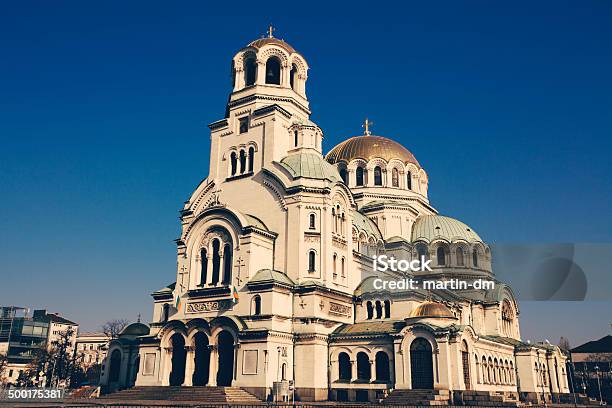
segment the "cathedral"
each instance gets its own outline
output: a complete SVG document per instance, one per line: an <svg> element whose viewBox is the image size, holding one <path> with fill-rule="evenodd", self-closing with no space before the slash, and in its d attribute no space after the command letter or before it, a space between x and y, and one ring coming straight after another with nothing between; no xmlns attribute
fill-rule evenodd
<svg viewBox="0 0 612 408"><path fill-rule="evenodd" d="M346 139L325 154L322 148L323 130L312 120L307 96L308 62L296 49L270 33L238 51L231 62L233 86L223 118L209 124L211 145L209 175L196 187L180 212L181 233L177 240L177 270L171 284L153 292L153 318L149 324L133 323L110 343L100 382L110 391L137 386L237 386L265 401L290 393L301 401L376 401L416 390L428 390L421 395L451 402L456 395L494 395L524 400L548 400L569 392L565 355L557 347L544 343L532 344L521 340L518 305L511 288L495 279L489 246L474 229L459 220L439 214L428 198L429 178L425 168L407 148L391 138L372 134L370 123L366 119L363 134ZM472 282L480 278L495 282L494 288L480 289L388 290L377 287L376 279L407 279L457 279ZM411 272L373 270L373 258L382 254L408 260L423 258L430 260L430 270Z"/></svg>

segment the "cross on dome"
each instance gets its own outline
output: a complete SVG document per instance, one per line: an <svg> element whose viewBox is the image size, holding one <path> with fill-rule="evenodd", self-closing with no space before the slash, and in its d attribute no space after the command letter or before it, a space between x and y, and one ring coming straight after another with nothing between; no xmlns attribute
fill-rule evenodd
<svg viewBox="0 0 612 408"><path fill-rule="evenodd" d="M366 118L362 126L364 129L364 135L371 135L370 126L371 126L375 123L370 121Z"/></svg>
<svg viewBox="0 0 612 408"><path fill-rule="evenodd" d="M273 31L277 30L271 25L273 24L270 24L268 28L268 38L273 38Z"/></svg>

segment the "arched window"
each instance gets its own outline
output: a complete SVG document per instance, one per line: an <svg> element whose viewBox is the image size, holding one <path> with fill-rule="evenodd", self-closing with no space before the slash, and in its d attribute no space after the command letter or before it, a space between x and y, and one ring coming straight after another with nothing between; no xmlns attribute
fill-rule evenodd
<svg viewBox="0 0 612 408"><path fill-rule="evenodd" d="M297 83L296 79L297 75L297 66L294 64L293 63L290 73L290 84L291 88L297 91Z"/></svg>
<svg viewBox="0 0 612 408"><path fill-rule="evenodd" d="M437 264L441 266L445 265L445 252L443 247L441 246L440 245L437 249Z"/></svg>
<svg viewBox="0 0 612 408"><path fill-rule="evenodd" d="M333 274L334 279L336 278L337 274L337 255L338 254L334 253L332 258Z"/></svg>
<svg viewBox="0 0 612 408"><path fill-rule="evenodd" d="M407 188L410 190L412 190L412 174L409 170L407 173Z"/></svg>
<svg viewBox="0 0 612 408"><path fill-rule="evenodd" d="M297 130L295 130L294 133L294 147L297 147L298 145L298 140L299 142L298 138L299 134Z"/></svg>
<svg viewBox="0 0 612 408"><path fill-rule="evenodd" d="M310 214L309 217L309 229L316 229L316 218L315 214Z"/></svg>
<svg viewBox="0 0 612 408"><path fill-rule="evenodd" d="M367 315L367 319L369 320L373 318L373 306L371 301L367 301L366 303Z"/></svg>
<svg viewBox="0 0 612 408"><path fill-rule="evenodd" d="M287 363L283 363L281 367L281 380L285 381L287 376Z"/></svg>
<svg viewBox="0 0 612 408"><path fill-rule="evenodd" d="M420 262L421 260L422 259L427 260L428 258L428 252L426 244L420 243L416 245L417 253Z"/></svg>
<svg viewBox="0 0 612 408"><path fill-rule="evenodd" d="M389 359L388 354L382 351L377 352L375 357L376 371L376 381L383 381L385 382L390 380L390 374Z"/></svg>
<svg viewBox="0 0 612 408"><path fill-rule="evenodd" d="M252 303L252 315L257 316L261 314L261 298L259 295L255 295L253 298Z"/></svg>
<svg viewBox="0 0 612 408"><path fill-rule="evenodd" d="M308 271L310 272L314 272L315 270L315 268L316 254L314 250L310 250L308 254Z"/></svg>
<svg viewBox="0 0 612 408"><path fill-rule="evenodd" d="M255 151L253 147L251 147L249 148L248 157L248 170L249 172L253 172L254 162L254 155Z"/></svg>
<svg viewBox="0 0 612 408"><path fill-rule="evenodd" d="M397 169L398 168L393 168L392 173L392 187L399 187L399 173Z"/></svg>
<svg viewBox="0 0 612 408"><path fill-rule="evenodd" d="M342 179L345 185L348 185L348 177L347 170L343 168L341 168L339 172Z"/></svg>
<svg viewBox="0 0 612 408"><path fill-rule="evenodd" d="M346 275L345 274L345 259L343 256L341 259L341 275L343 279Z"/></svg>
<svg viewBox="0 0 612 408"><path fill-rule="evenodd" d="M384 303L384 313L385 311L384 317L386 318L390 318L390 302L389 300L385 300Z"/></svg>
<svg viewBox="0 0 612 408"><path fill-rule="evenodd" d="M458 266L464 266L465 262L464 257L464 251L462 247L458 247L456 251L457 263Z"/></svg>
<svg viewBox="0 0 612 408"><path fill-rule="evenodd" d="M162 317L161 321L163 322L167 322L169 318L169 303L168 305L167 303L163 305L162 313Z"/></svg>
<svg viewBox="0 0 612 408"><path fill-rule="evenodd" d="M369 381L371 377L371 368L369 359L368 355L364 352L359 352L357 355L357 376L359 380Z"/></svg>
<svg viewBox="0 0 612 408"><path fill-rule="evenodd" d="M266 65L266 73L265 84L273 84L280 85L281 73L281 65L280 61L278 57L272 56L267 60Z"/></svg>
<svg viewBox="0 0 612 408"><path fill-rule="evenodd" d="M241 174L245 173L246 169L246 154L244 150L241 150L240 153L240 174Z"/></svg>
<svg viewBox="0 0 612 408"><path fill-rule="evenodd" d="M374 169L374 185L378 186L382 186L382 172L380 167L378 166L377 165Z"/></svg>
<svg viewBox="0 0 612 408"><path fill-rule="evenodd" d="M375 305L376 307L376 318L378 319L382 318L383 314L383 309L382 305L380 301L376 301Z"/></svg>
<svg viewBox="0 0 612 408"><path fill-rule="evenodd" d="M345 352L341 352L338 356L338 360L339 380L344 381L351 381L351 363L349 355Z"/></svg>
<svg viewBox="0 0 612 408"><path fill-rule="evenodd" d="M356 185L359 186L363 186L364 184L364 171L363 167L357 167L356 170Z"/></svg>
<svg viewBox="0 0 612 408"><path fill-rule="evenodd" d="M478 267L478 250L476 247L473 251L472 255L473 261L473 267Z"/></svg>
<svg viewBox="0 0 612 408"><path fill-rule="evenodd" d="M252 55L244 60L245 85L245 86L249 86L254 85L256 80L257 64L255 59Z"/></svg>
<svg viewBox="0 0 612 408"><path fill-rule="evenodd" d="M109 377L109 382L118 382L119 378L121 363L121 352L116 349L112 352L110 360Z"/></svg>
<svg viewBox="0 0 612 408"><path fill-rule="evenodd" d="M208 263L207 250L206 248L202 248L200 251L200 262L201 266L200 281L200 285L204 285L206 283Z"/></svg>
<svg viewBox="0 0 612 408"><path fill-rule="evenodd" d="M231 245L227 244L224 246L223 259L224 266L223 269L223 276L222 283L228 286L231 282L232 266L232 249Z"/></svg>
<svg viewBox="0 0 612 408"><path fill-rule="evenodd" d="M235 152L232 152L230 156L230 175L233 176L236 174L237 168L237 156Z"/></svg>
<svg viewBox="0 0 612 408"><path fill-rule="evenodd" d="M220 266L220 243L219 239L214 239L212 245L212 265L213 269L212 274L212 284L216 284L219 280Z"/></svg>

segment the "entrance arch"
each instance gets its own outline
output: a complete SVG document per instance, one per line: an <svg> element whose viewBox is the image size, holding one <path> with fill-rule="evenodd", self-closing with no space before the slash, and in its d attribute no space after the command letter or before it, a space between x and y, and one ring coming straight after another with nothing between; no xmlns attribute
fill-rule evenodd
<svg viewBox="0 0 612 408"><path fill-rule="evenodd" d="M171 372L169 378L169 386L179 386L184 383L185 375L185 366L186 358L185 341L184 337L179 333L175 333L170 339L172 350L172 356L171 360L172 366Z"/></svg>
<svg viewBox="0 0 612 408"><path fill-rule="evenodd" d="M228 331L224 330L219 333L217 342L218 346L218 361L217 384L219 386L231 386L232 384L234 367L234 338Z"/></svg>
<svg viewBox="0 0 612 408"><path fill-rule="evenodd" d="M120 381L119 380L120 369L121 363L121 352L116 348L111 354L110 362L109 375L109 382L111 383Z"/></svg>
<svg viewBox="0 0 612 408"><path fill-rule="evenodd" d="M195 352L194 361L194 371L192 379L192 384L195 386L203 386L207 384L209 380L210 356L209 342L206 334L202 332L197 332L194 337L194 348Z"/></svg>
<svg viewBox="0 0 612 408"><path fill-rule="evenodd" d="M411 375L412 389L433 389L433 369L432 348L430 342L423 338L417 338L411 343L410 350L410 359Z"/></svg>

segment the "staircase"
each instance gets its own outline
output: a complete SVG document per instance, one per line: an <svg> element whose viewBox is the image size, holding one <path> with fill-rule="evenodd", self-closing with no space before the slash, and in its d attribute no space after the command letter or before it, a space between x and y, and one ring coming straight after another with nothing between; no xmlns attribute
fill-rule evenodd
<svg viewBox="0 0 612 408"><path fill-rule="evenodd" d="M446 390L424 390L396 389L390 393L390 394L383 402L384 404L395 405L429 406L440 406L449 405L450 392Z"/></svg>
<svg viewBox="0 0 612 408"><path fill-rule="evenodd" d="M239 387L223 387L191 386L187 387L175 386L138 386L132 388L105 395L99 398L103 400L111 400L119 402L130 401L174 401L186 403L196 403L200 404L205 403L215 404L234 403L249 403L256 404L262 402L258 398Z"/></svg>

